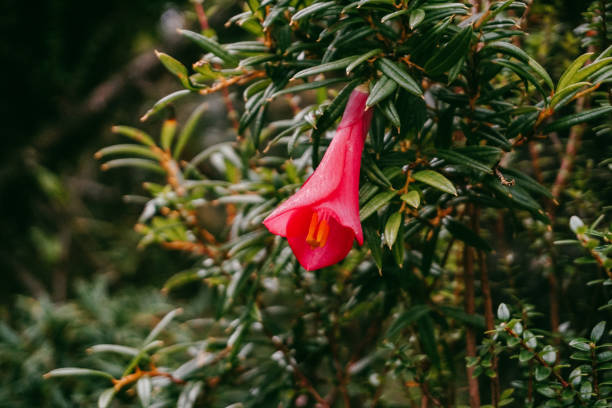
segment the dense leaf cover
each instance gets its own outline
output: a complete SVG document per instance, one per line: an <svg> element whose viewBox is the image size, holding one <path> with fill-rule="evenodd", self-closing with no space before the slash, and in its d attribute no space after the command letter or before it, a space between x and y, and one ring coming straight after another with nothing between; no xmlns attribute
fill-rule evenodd
<svg viewBox="0 0 612 408"><path fill-rule="evenodd" d="M132 142L107 147L96 153L104 169L132 166L152 172L145 187L150 195L137 224L142 246L154 244L187 253L194 266L171 277L162 290L171 294L195 287L198 293L184 310L172 309L147 335L119 344L98 344L89 350L114 356L112 362L101 359L91 365L51 370L46 377L92 376L99 391L98 405L275 407L280 406L568 406L605 407L612 401L611 352L608 340L611 283L610 232L602 227L603 215L588 227L577 217L567 220L569 194L563 194L571 179L579 139L610 140L612 58L606 2L595 2L578 32L589 51L573 59L556 78L522 47L530 2L512 1L471 2L375 0L346 1L248 0L242 11L227 22L244 28L251 39L227 44L209 29L179 31L203 56L191 65L159 51L157 57L183 88L158 101L141 119L147 121L178 109L188 97L203 100L183 125L172 116L164 120L158 137L126 125L112 129ZM368 107L374 113L362 160L359 200L365 245L355 246L341 263L312 273L301 268L286 241L267 232L261 221L298 188L319 164L352 90L360 84L369 85ZM191 154L198 121L207 108L211 94L224 94L229 116L235 119L235 138ZM567 139L559 168L550 181L542 174L537 149ZM559 320L559 292L570 283L581 292L569 300L575 313L588 313L590 318L566 325ZM561 259L565 247L585 249L579 265L592 263L588 280L565 281L559 274L578 274L581 268ZM609 187L608 145L592 155ZM226 90L241 90L241 101L232 101ZM588 290L597 291L596 304L589 300ZM184 342L171 327L185 329ZM595 218L601 207L586 214ZM603 192L592 203L607 199ZM565 234L555 243L555 231ZM549 319L538 317L543 307Z"/></svg>

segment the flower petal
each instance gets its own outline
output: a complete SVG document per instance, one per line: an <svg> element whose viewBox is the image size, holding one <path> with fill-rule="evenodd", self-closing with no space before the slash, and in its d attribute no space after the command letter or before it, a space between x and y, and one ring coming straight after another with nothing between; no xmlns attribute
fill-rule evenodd
<svg viewBox="0 0 612 408"><path fill-rule="evenodd" d="M288 242L291 248L299 262L304 268L311 271L335 264L345 258L353 244L354 234L352 230L343 226L332 216L328 217L329 229L329 234L326 244L319 248L313 248L306 242L306 238L312 214L312 211L305 209L301 209L293 212L288 223L287 234Z"/></svg>

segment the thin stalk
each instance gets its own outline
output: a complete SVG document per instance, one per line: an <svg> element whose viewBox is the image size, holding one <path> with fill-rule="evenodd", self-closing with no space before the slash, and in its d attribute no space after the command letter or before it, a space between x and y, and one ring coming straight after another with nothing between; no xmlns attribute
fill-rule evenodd
<svg viewBox="0 0 612 408"><path fill-rule="evenodd" d="M465 312L468 314L475 314L475 308L474 272L474 249L465 244L464 248L463 261L465 292ZM470 408L480 408L480 400L478 379L473 376L474 366L466 367L468 380ZM476 346L476 336L474 330L468 326L466 328L466 355L469 357L477 357ZM474 218L474 208L470 203L470 215Z"/></svg>
<svg viewBox="0 0 612 408"><path fill-rule="evenodd" d="M478 250L478 260L481 279L481 287L484 303L484 310L485 322L487 331L493 331L495 326L494 322L493 305L488 273L486 262L486 255L483 250ZM491 392L491 404L497 408L500 400L500 387L498 365L498 358L492 346L490 350L492 357L492 364L491 368L495 373L495 377L491 378L490 382ZM476 206L472 220L472 228L477 235L480 231L480 208Z"/></svg>

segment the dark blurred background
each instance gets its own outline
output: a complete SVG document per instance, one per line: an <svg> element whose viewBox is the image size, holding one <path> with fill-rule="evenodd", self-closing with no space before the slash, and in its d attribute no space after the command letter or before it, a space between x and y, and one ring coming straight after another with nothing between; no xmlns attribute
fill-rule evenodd
<svg viewBox="0 0 612 408"><path fill-rule="evenodd" d="M137 120L155 101L180 87L159 63L153 51L157 49L193 60L199 52L180 40L176 32L177 27L198 27L192 1L169 2L156 0L112 1L94 4L71 0L47 2L5 1L0 14L0 56L4 78L4 102L0 104L4 145L0 152L0 267L3 272L3 284L0 291L3 306L11 305L16 292L37 296L48 295L59 302L70 296L70 282L79 277L89 278L99 273L107 274L115 282L121 276L121 284L157 283L180 258L155 249L135 252L138 236L131 230L141 206L125 204L121 199L123 194L141 191L139 173L131 171L101 173L92 153L106 145L125 141L110 132L111 124L141 126L155 134L159 127L159 121L141 125ZM220 36L236 37L237 32L223 28L223 22L241 8L233 1L209 1L205 5L210 12L210 23ZM216 126L222 128L226 124L221 120Z"/></svg>

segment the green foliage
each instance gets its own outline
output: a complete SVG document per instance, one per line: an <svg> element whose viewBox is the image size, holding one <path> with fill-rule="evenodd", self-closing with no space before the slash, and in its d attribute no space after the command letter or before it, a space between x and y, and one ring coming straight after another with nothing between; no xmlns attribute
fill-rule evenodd
<svg viewBox="0 0 612 408"><path fill-rule="evenodd" d="M609 135L611 61L606 43L587 42L593 52L571 56L572 62L553 81L546 68L520 46L528 4L520 1L495 1L480 9L467 2L425 1L338 1L251 0L228 22L242 27L250 38L239 42L224 41L212 31L179 30L203 57L189 65L163 52L156 55L183 88L158 101L141 119L157 117L189 95L203 99L185 124L177 124L173 114L162 123L158 137L132 127L116 126L114 132L132 141L99 150L103 170L127 166L150 172L152 181L145 184L148 196L137 225L141 248L154 244L186 253L193 265L169 278L162 289L171 296L188 298L187 315L196 318L197 333L173 322L183 318L175 308L148 330L90 346L94 354L114 356L93 361L57 362L47 381L74 381L96 389L98 405L184 406L405 406L419 402L441 406L478 405L464 393L480 395L483 406L606 406L612 397L609 368L612 357L605 318L611 301L594 307L589 295L610 296L610 234L569 216L575 206L589 218L597 216L608 198L588 183L598 178L591 161L610 153L608 146L590 149L585 163L570 174L580 136L587 142ZM354 248L340 264L313 273L301 270L286 241L267 232L260 222L283 200L293 193L316 167L351 92L359 84L370 84L367 108L373 110L373 119L362 161L359 205L366 245ZM235 125L235 141L216 143L192 156L197 126L214 94L241 86L243 98ZM578 240L560 243L581 244L588 256L570 256L555 249L553 234L566 238L572 230ZM542 175L537 148L550 155L558 138L567 139L561 163L543 160L547 173ZM559 290L568 294L570 329L559 323ZM609 178L608 155L597 170ZM225 93L226 107L236 103ZM541 298L544 290L550 298L548 306ZM548 323L538 310L550 314Z"/></svg>

